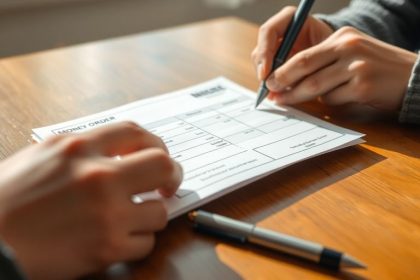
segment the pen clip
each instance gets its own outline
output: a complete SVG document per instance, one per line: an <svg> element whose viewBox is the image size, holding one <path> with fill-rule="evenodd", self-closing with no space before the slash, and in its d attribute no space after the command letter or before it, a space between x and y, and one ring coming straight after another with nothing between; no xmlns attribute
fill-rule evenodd
<svg viewBox="0 0 420 280"><path fill-rule="evenodd" d="M243 236L230 233L217 229L217 230L211 227L206 226L198 224L194 224L194 229L199 232L212 235L229 241L233 241L241 243L245 243L247 239L246 236Z"/></svg>

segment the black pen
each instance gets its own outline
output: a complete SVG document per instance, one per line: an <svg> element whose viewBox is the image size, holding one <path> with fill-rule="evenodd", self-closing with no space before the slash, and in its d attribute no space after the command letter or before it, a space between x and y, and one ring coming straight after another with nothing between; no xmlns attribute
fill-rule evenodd
<svg viewBox="0 0 420 280"><path fill-rule="evenodd" d="M285 33L283 41L280 46L273 60L272 68L268 77L279 67L285 62L304 23L315 0L301 0L297 9L292 19L289 24ZM261 84L258 91L258 95L255 107L256 109L260 104L266 97L268 95L269 91L266 85L266 79Z"/></svg>
<svg viewBox="0 0 420 280"><path fill-rule="evenodd" d="M273 231L257 227L255 225L235 220L222 216L199 210L189 213L189 218L194 222L197 229L204 232L238 241L242 243L248 242L256 244L285 253L303 258L317 263L323 266L334 269L347 268L366 268L365 264L351 256L325 247L320 244Z"/></svg>

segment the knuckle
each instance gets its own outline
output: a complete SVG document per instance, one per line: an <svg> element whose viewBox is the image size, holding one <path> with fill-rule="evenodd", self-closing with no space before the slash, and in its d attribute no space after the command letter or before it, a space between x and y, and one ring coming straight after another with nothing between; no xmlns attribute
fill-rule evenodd
<svg viewBox="0 0 420 280"><path fill-rule="evenodd" d="M349 32L352 32L353 30L353 28L348 26L345 26L341 27L336 31L338 35L345 34Z"/></svg>
<svg viewBox="0 0 420 280"><path fill-rule="evenodd" d="M358 33L348 32L342 36L338 42L337 49L338 51L347 52L354 52L354 51L359 49L365 44L366 38L362 35Z"/></svg>
<svg viewBox="0 0 420 280"><path fill-rule="evenodd" d="M288 86L291 84L291 80L289 76L286 72L281 70L282 69L279 69L274 72L274 78L277 82L277 83L281 85Z"/></svg>
<svg viewBox="0 0 420 280"><path fill-rule="evenodd" d="M304 69L308 68L311 62L311 58L312 56L307 52L302 52L298 54L297 55L297 66Z"/></svg>
<svg viewBox="0 0 420 280"><path fill-rule="evenodd" d="M59 141L61 153L64 156L69 157L85 152L89 144L89 142L86 138L81 135L76 135L71 134L63 136L62 136L60 140Z"/></svg>
<svg viewBox="0 0 420 280"><path fill-rule="evenodd" d="M91 164L87 166L82 166L77 172L77 178L79 183L83 186L88 186L96 191L103 192L104 189L103 186L107 185L114 176L118 172L116 168L107 167L97 164ZM99 190L96 189L99 188Z"/></svg>
<svg viewBox="0 0 420 280"><path fill-rule="evenodd" d="M74 173L75 178L70 186L83 195L83 196L92 206L102 210L105 212L102 214L106 215L109 210L114 208L113 201L115 200L113 188L108 187L115 183L115 175L114 175L117 171L94 167L88 167L86 168L79 168L79 170L75 170ZM96 220L101 221L100 215Z"/></svg>
<svg viewBox="0 0 420 280"><path fill-rule="evenodd" d="M142 129L137 136L142 143L143 141L143 144L148 143L147 145L151 145L151 146L163 149L164 152L167 153L167 146L166 146L164 141L158 136L152 133Z"/></svg>
<svg viewBox="0 0 420 280"><path fill-rule="evenodd" d="M143 130L139 125L132 121L124 121L120 123L119 124L119 125L127 129L132 130L141 130L139 131Z"/></svg>
<svg viewBox="0 0 420 280"><path fill-rule="evenodd" d="M140 137L138 138L145 137L143 136L148 134L148 133L145 129L141 127L137 124L135 122L129 121L123 121L125 122L118 123L118 125L123 131L127 131L127 134L129 134L135 137Z"/></svg>
<svg viewBox="0 0 420 280"><path fill-rule="evenodd" d="M348 70L355 75L364 77L369 75L369 73L371 70L371 68L368 62L364 60L355 60L349 65Z"/></svg>
<svg viewBox="0 0 420 280"><path fill-rule="evenodd" d="M362 36L358 35L350 35L352 36L348 36L345 41L344 44L347 48L354 49L359 47L363 44L364 40L364 39Z"/></svg>
<svg viewBox="0 0 420 280"><path fill-rule="evenodd" d="M258 66L259 64L263 64L263 62L267 61L269 56L271 56L271 52L269 50L265 50L261 49L256 53L255 60L255 65Z"/></svg>
<svg viewBox="0 0 420 280"><path fill-rule="evenodd" d="M340 28L336 31L336 35L340 36L347 35L353 35L360 34L360 32L356 29L353 27L349 26L345 26Z"/></svg>
<svg viewBox="0 0 420 280"><path fill-rule="evenodd" d="M315 93L319 93L321 90L321 82L318 78L314 77L310 79L309 79L307 83L305 89L306 87L307 92Z"/></svg>

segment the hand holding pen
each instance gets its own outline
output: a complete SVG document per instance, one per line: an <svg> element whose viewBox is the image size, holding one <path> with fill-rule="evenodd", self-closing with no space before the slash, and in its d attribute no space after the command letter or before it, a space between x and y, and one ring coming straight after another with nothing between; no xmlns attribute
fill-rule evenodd
<svg viewBox="0 0 420 280"><path fill-rule="evenodd" d="M263 24L259 31L257 46L253 52L252 57L257 70L259 80L264 81L260 101L265 97L269 90L268 98L272 99L277 105L292 105L316 99L327 105L341 105L349 103L356 103L370 106L376 109L397 112L401 110L402 102L407 91L407 86L418 55L414 52L408 51L383 42L366 34L355 28L347 26L335 30L319 17L307 16L288 56L282 50L292 46L286 43L290 37L292 23L303 16L296 7L286 7ZM301 1L299 7L303 6L307 1ZM279 46L279 51L274 55Z"/></svg>
<svg viewBox="0 0 420 280"><path fill-rule="evenodd" d="M315 0L302 0L300 3L287 28L283 39L274 57L271 69L270 74L285 62L298 36L300 31L303 26L311 8ZM261 85L258 91L258 95L255 107L257 107L266 97L269 93L269 89L267 87L265 79Z"/></svg>

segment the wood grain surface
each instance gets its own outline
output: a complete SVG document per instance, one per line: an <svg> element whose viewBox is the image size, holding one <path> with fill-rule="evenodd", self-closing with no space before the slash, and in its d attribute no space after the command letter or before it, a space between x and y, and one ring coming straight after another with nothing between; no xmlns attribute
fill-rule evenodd
<svg viewBox="0 0 420 280"><path fill-rule="evenodd" d="M370 279L420 279L420 127L397 124L395 115L382 113L360 106L325 107L315 101L297 106L301 110L334 123L366 134L366 143L317 157L280 171L204 206L203 209L318 242L348 253L368 264L368 269L333 272L296 258L248 245L239 245L196 233L185 216L172 220L164 231L160 232L155 250L147 259L124 266L120 266L95 277L102 279ZM31 128L52 124L97 112L133 101L189 86L219 76L224 76L255 91L258 85L250 58L250 54L256 42L258 27L235 18L223 18L159 31L87 44L79 46L0 60L0 157L3 159L29 144Z"/></svg>

